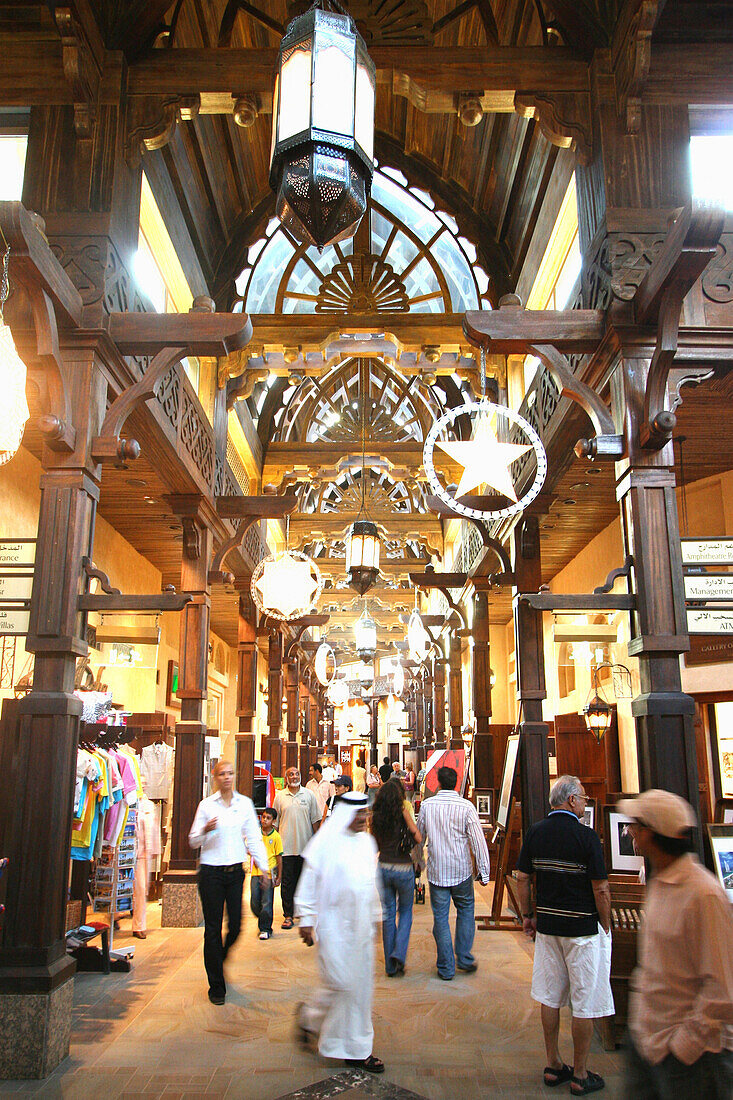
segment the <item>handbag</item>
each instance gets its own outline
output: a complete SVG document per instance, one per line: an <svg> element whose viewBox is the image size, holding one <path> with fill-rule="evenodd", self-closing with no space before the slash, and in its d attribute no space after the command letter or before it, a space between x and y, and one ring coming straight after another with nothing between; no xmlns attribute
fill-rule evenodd
<svg viewBox="0 0 733 1100"><path fill-rule="evenodd" d="M411 858L414 844L413 837L403 819L400 823L400 835L397 848L399 855L406 857Z"/></svg>

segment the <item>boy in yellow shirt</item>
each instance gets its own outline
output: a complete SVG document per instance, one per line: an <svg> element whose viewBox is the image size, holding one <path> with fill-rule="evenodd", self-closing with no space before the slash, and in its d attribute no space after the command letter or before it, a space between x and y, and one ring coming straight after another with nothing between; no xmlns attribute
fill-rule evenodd
<svg viewBox="0 0 733 1100"><path fill-rule="evenodd" d="M261 872L253 861L250 883L250 905L252 913L258 918L259 940L268 940L272 935L274 888L279 885L282 875L282 859L283 847L280 833L273 827L278 815L274 808L269 807L261 812L260 819L263 842L268 855L268 865L273 880L263 882Z"/></svg>

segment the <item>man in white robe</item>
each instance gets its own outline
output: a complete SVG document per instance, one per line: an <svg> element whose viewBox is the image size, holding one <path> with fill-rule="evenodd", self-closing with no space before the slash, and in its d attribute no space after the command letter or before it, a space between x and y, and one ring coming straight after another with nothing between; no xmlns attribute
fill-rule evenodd
<svg viewBox="0 0 733 1100"><path fill-rule="evenodd" d="M384 1073L384 1063L372 1054L373 1035L372 1014L375 926L382 918L376 881L377 871L377 848L374 839L366 833L367 799L363 794L348 791L336 804L331 815L302 852L304 865L295 896L295 912L300 919L299 934L308 947L317 941L322 986L310 1003L301 1005L298 1010L298 1025L302 1039L318 1034L318 1052L324 1057L342 1060L373 1073ZM353 959L361 960L359 967L348 964Z"/></svg>

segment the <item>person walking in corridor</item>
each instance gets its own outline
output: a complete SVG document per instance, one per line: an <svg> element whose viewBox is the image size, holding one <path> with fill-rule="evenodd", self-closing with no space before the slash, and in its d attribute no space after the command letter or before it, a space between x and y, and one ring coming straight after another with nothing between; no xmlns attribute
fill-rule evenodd
<svg viewBox="0 0 733 1100"><path fill-rule="evenodd" d="M635 799L621 800L617 809L634 820L629 827L637 851L648 859L652 872L647 887L644 915L639 937L638 965L631 978L629 1025L630 1041L627 1048L627 1095L635 1100L729 1100L733 1095L733 911L728 897L714 877L701 866L692 852L690 829L698 823L691 806L681 798L665 790L648 790Z"/></svg>
<svg viewBox="0 0 733 1100"><path fill-rule="evenodd" d="M317 799L313 792L301 786L300 770L296 767L289 767L285 774L286 788L277 792L274 801L274 807L278 814L279 830L283 847L281 894L283 916L282 929L293 929L294 897L302 866L302 853L306 845L318 828L321 820Z"/></svg>
<svg viewBox="0 0 733 1100"><path fill-rule="evenodd" d="M385 970L389 977L404 974L412 920L415 880L411 851L414 844L420 844L422 839L406 803L405 794L400 783L391 780L378 791L373 809L371 830L379 850L379 877L383 914L382 928Z"/></svg>
<svg viewBox="0 0 733 1100"><path fill-rule="evenodd" d="M213 771L218 791L199 803L189 835L189 846L200 851L198 885L204 918L204 962L209 984L209 1000L216 1005L225 1004L226 988L223 965L229 951L240 935L244 876L243 863L249 851L260 870L263 880L270 880L269 862L256 812L252 800L234 790L234 769L229 761L220 758ZM225 905L227 912L228 929L226 939L222 941L222 924Z"/></svg>
<svg viewBox="0 0 733 1100"><path fill-rule="evenodd" d="M427 874L433 918L433 935L436 943L438 976L445 981L453 980L456 968L470 974L478 969L472 951L475 932L473 870L472 855L477 868L477 876L484 885L490 881L490 860L487 846L475 807L456 792L458 776L455 769L445 766L438 769L437 776L440 789L436 794L422 803L417 823L418 830L428 846ZM455 950L451 937L449 918L451 899L456 909Z"/></svg>

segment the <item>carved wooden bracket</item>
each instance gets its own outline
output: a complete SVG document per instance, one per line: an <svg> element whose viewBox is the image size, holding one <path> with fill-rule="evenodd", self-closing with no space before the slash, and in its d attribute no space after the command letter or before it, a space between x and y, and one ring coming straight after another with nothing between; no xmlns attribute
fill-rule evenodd
<svg viewBox="0 0 733 1100"><path fill-rule="evenodd" d="M670 441L676 422L674 412L667 408L667 387L678 344L681 312L684 298L717 254L718 244L724 228L725 214L722 208L693 199L681 212L672 227L661 251L639 285L633 300L634 316L638 325L655 325L657 332L656 344L649 368L645 393L643 420L640 429L640 443L645 449L659 450Z"/></svg>
<svg viewBox="0 0 733 1100"><path fill-rule="evenodd" d="M604 584L595 588L594 593L598 594L611 592L615 581L620 577L624 577L629 578L634 564L634 559L632 555L628 555L625 560L622 566L611 571L608 575Z"/></svg>
<svg viewBox="0 0 733 1100"><path fill-rule="evenodd" d="M130 163L135 163L143 152L160 149L169 143L179 122L191 121L198 115L200 108L200 94L186 95L173 94L166 96L141 96L131 97L128 108L127 123L126 154Z"/></svg>
<svg viewBox="0 0 733 1100"><path fill-rule="evenodd" d="M156 396L159 388L170 369L176 365L186 353L186 347L163 348L152 360L144 377L119 395L113 402L108 410L98 436L92 442L92 456L100 463L113 462L116 466L129 459L138 458L140 451L140 447L136 440L126 440L119 438L125 422L132 412L146 401Z"/></svg>
<svg viewBox="0 0 733 1100"><path fill-rule="evenodd" d="M120 594L120 590L111 586L109 578L105 573L96 567L89 557L82 558L82 567L86 576L91 579L97 579L100 583L103 592L109 595Z"/></svg>
<svg viewBox="0 0 733 1100"><path fill-rule="evenodd" d="M186 558L190 560L198 560L201 555L201 530L200 526L192 516L181 516L183 533L183 552Z"/></svg>
<svg viewBox="0 0 733 1100"><path fill-rule="evenodd" d="M615 425L610 412L602 398L590 387L574 375L565 356L552 345L534 345L529 351L542 361L565 396L579 404L589 416L596 432L595 438L580 440L576 445L575 451L579 456L615 460L623 454L624 448L623 437L616 433Z"/></svg>
<svg viewBox="0 0 733 1100"><path fill-rule="evenodd" d="M83 30L70 7L56 7L53 14L62 41L62 61L64 74L72 89L74 105L74 127L78 138L91 138L96 115L99 84L101 74Z"/></svg>
<svg viewBox="0 0 733 1100"><path fill-rule="evenodd" d="M583 165L591 164L593 152L590 94L581 92L537 92L530 94L516 94L514 101L515 110L522 116L535 118L541 131L551 143L562 148L572 148Z"/></svg>
<svg viewBox="0 0 733 1100"><path fill-rule="evenodd" d="M622 9L621 15L615 29L611 50L611 61L615 78L617 107L628 135L638 133L640 127L641 101L644 86L648 77L651 60L652 33L664 3L659 0L627 0Z"/></svg>
<svg viewBox="0 0 733 1100"><path fill-rule="evenodd" d="M458 588L462 589L469 578L466 573L438 573L431 569L426 569L423 573L410 573L410 580L416 587L427 589L434 588L440 591L444 596L452 613L458 617L464 629L468 629L468 624L466 616L462 608L453 600L450 589Z"/></svg>

